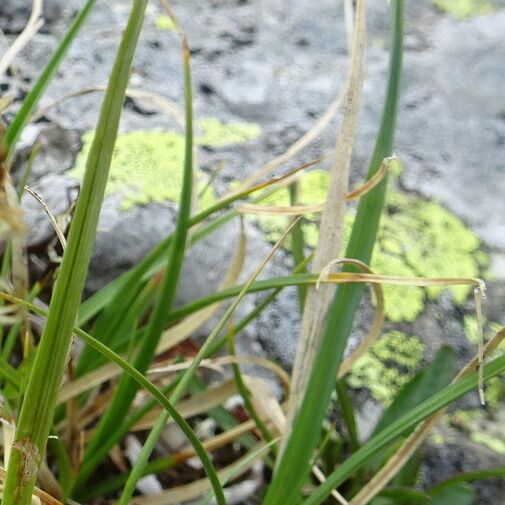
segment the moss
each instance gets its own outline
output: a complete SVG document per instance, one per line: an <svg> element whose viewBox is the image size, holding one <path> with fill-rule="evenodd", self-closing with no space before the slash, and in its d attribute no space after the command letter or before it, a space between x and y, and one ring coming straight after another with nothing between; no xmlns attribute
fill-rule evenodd
<svg viewBox="0 0 505 505"><path fill-rule="evenodd" d="M172 132L150 131L135 131L118 135L112 160L109 180L106 189L107 194L122 194L120 208L125 211L135 205L141 205L168 200L177 201L180 195L183 173L184 151L184 138L182 134ZM196 142L202 145L219 147L224 145L244 142L259 133L257 125L243 124L224 125L216 119L206 119L199 123L204 133ZM83 147L76 159L74 168L66 173L69 177L82 178L89 149L95 132L87 132L82 137ZM214 193L211 187L205 191L200 205L205 208L214 202ZM204 172L197 171L198 186L201 190L206 184Z"/></svg>
<svg viewBox="0 0 505 505"><path fill-rule="evenodd" d="M457 18L462 19L469 17L489 14L495 11L497 7L495 4L487 0L432 0L435 6L442 11L450 13Z"/></svg>
<svg viewBox="0 0 505 505"><path fill-rule="evenodd" d="M349 385L354 388L367 388L371 393L373 397L385 405L389 404L402 388L413 376L418 370L423 358L425 346L417 336L407 337L404 333L397 331L392 331L378 339L369 352L361 357L352 368L349 374L348 381Z"/></svg>
<svg viewBox="0 0 505 505"><path fill-rule="evenodd" d="M161 30L172 31L176 28L174 23L172 19L168 16L164 15L159 15L155 20L155 25L157 29Z"/></svg>
<svg viewBox="0 0 505 505"><path fill-rule="evenodd" d="M382 219L371 267L379 273L393 275L431 277L477 277L487 262L487 256L479 250L480 242L474 233L470 230L453 214L437 203L413 196L390 191L387 198L386 209ZM422 311L427 297L435 299L441 294L444 288L432 288L426 289L418 287L384 285L387 317L392 321L414 321ZM300 181L300 203L307 204L324 202L328 181L327 171L314 170L303 176ZM259 216L254 218L272 241L276 240L286 225L286 219L269 216ZM318 225L313 222L316 216L306 216L306 222L303 227L306 241L310 247L315 247L318 239ZM270 196L264 203L270 205L289 205L288 191L283 188ZM471 289L467 286L449 287L457 304L465 301ZM353 220L350 214L346 221L346 235L349 236Z"/></svg>

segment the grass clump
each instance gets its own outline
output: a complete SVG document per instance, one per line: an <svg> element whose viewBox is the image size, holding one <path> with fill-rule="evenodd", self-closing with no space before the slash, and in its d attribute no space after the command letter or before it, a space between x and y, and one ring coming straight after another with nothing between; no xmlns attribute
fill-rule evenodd
<svg viewBox="0 0 505 505"><path fill-rule="evenodd" d="M189 43L166 0L161 0L167 15L154 21L160 30L174 30L182 39L184 112L179 119L184 132L142 130L118 134L120 116L135 51L148 1L132 0L129 22L123 34L95 130L83 135L84 146L68 176L83 179L69 233L62 242L62 261L30 285L22 229L16 227L24 187L14 188L10 174L18 139L94 3L88 0L8 127L0 129L0 197L6 244L1 270L0 297L0 386L3 403L3 434L2 505L26 505L35 501L60 505L75 500L84 504L111 497L119 503L176 503L199 499L224 505L246 476L255 474L257 461L270 469L271 479L256 478L263 505L325 503L331 494L338 502L364 505L377 498L392 503L441 503L457 495L471 504L476 495L466 481L503 476L503 469L456 477L423 491L415 486L420 471L418 450L448 405L487 382L490 402L497 403L503 394L498 377L505 372L505 358L499 350L505 330L497 325L490 340L483 346L482 281L476 278L486 264L475 235L441 205L395 191L394 184L398 163L391 159L400 91L403 50L403 0L392 0L390 66L383 115L367 176L355 213L317 225L314 208L302 219L294 217L301 205L325 203L334 187L343 195L337 206L345 210L348 168L358 109L356 93L363 62L365 0L357 1L348 88L341 102L345 110L338 152L346 155L331 166L346 169L331 184L321 167L302 173L313 162L274 178L271 171L290 160L306 140L264 167L232 192L218 199L194 161L199 146L211 149L254 140L262 133L257 125L194 119ZM140 263L82 303L81 299L104 195L119 193L121 210L167 199L178 204L177 227ZM257 218L269 238L277 243L244 284L236 284L246 266L246 237L243 226L235 256L218 290L177 308L175 302L187 249L243 213L243 207L262 205L292 216L288 224L270 216ZM324 285L330 307L313 339L315 357L306 370L296 369L291 376L271 359L236 354L235 335L261 314L286 286L298 286L299 306L317 312L317 289ZM452 349L442 347L431 362L424 363L423 335L408 337L397 329L381 335L384 321L412 321L421 311L426 298L435 299L448 286L458 304L474 289L477 316L464 322L481 351L454 378ZM343 359L366 282L374 285L375 311L371 332L353 356ZM349 387L367 387L386 409L371 435L361 436ZM331 273L332 263L307 274L312 259L308 248L320 246L319 238L341 226L342 232L329 256L344 257L342 272ZM284 240L288 240L296 264L292 275L257 280ZM264 299L240 320L234 320L236 307L251 292L266 292ZM276 374L282 386L282 399L275 395L269 383L249 371L252 364ZM294 374L302 375L294 416L288 410ZM134 498L135 493L146 494L146 475L159 493L154 497ZM176 425L184 435L184 443L172 446ZM202 210L194 213L194 198L203 190ZM307 137L314 141L324 123L318 122ZM207 333L202 345L190 339L198 331ZM71 347L75 336L86 346L79 353ZM481 437L479 443L503 449L496 441ZM221 309L221 315L211 331L204 331ZM339 412L327 412L335 395ZM217 371L219 379L210 382L207 370ZM41 308L42 296L50 297L49 309ZM388 166L396 166L388 184ZM340 414L344 423L329 422ZM344 238L345 254L338 250ZM141 446L135 454L127 448Z"/></svg>

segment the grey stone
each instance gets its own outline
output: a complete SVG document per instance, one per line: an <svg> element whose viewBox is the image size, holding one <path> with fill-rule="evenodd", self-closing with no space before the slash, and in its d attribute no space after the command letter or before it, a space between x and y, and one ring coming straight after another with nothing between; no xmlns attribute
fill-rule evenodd
<svg viewBox="0 0 505 505"><path fill-rule="evenodd" d="M505 24L505 10L495 14L457 23L447 19L441 22L433 34L433 51L407 56L404 103L399 123L397 148L407 167L402 180L407 188L439 199L453 211L465 220L487 244L499 248L505 247L505 207L502 196L505 189L504 165L505 139L504 103L502 94L503 66L498 63L505 58L505 46L502 35Z"/></svg>

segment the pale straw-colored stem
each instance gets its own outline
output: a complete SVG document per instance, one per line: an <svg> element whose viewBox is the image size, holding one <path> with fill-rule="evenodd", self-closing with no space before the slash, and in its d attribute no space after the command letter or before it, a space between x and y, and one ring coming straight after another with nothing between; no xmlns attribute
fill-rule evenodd
<svg viewBox="0 0 505 505"><path fill-rule="evenodd" d="M353 36L351 59L345 91L345 105L344 114L331 167L328 194L321 221L321 229L312 267L312 272L319 272L340 253L342 247L343 229L346 210L346 195L348 191L349 169L357 125L364 71L364 58L366 42L366 29L365 0L358 0L356 8L356 26ZM284 442L289 435L291 425L298 410L306 385L313 360L318 348L327 311L335 290L333 285L322 285L317 289L309 286L302 320L300 338L293 369L292 382L292 393L288 409L288 428L285 433Z"/></svg>

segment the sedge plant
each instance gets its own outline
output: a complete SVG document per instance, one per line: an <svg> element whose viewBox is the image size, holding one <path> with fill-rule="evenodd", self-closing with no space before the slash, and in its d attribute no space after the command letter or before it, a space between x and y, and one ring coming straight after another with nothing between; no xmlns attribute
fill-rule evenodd
<svg viewBox="0 0 505 505"><path fill-rule="evenodd" d="M142 261L85 300L81 300L131 68L148 0L132 0L129 19L120 43L103 102L80 191L60 266L53 273L57 280L40 279L25 293L12 292L8 282L1 282L0 321L7 330L0 354L0 381L4 415L15 422L15 436L3 453L9 453L7 470L1 469L3 505L27 505L34 496L44 503L89 502L114 495L120 505L131 503L141 478L179 467L196 455L202 466L201 478L188 486L175 482L173 488L161 491L153 503L169 503L200 499L200 503L227 503L226 489L261 460L271 470L259 493L263 505L293 504L318 505L331 498L350 505L419 503L435 505L448 502L475 503L475 494L468 481L505 476L503 467L461 474L422 491L415 487L422 457L418 449L445 408L482 383L505 372L505 357L494 354L505 335L503 328L459 374L454 373L454 352L446 346L402 387L366 439L359 432L353 397L346 385L346 374L355 356L343 357L366 282L373 285L382 300L381 284L428 286L467 285L476 290L478 300L483 288L479 279L451 278L430 279L380 275L369 269L386 195L388 160L393 154L402 69L404 0L391 0L390 63L383 114L366 179L360 190L345 194L352 142L340 147L334 168L342 180L332 205L345 209L345 198L360 197L340 273L319 272L332 251L327 251L316 270L310 267L313 256L307 250L301 218L293 217L286 233L245 284L236 284L246 255L239 243L239 260L230 281L209 294L179 306L174 304L186 251L244 212L237 204L244 201L254 210L278 189L289 191L290 208L272 210L288 216L314 212L299 204L299 173L321 163L327 155L274 178L271 172L287 162L319 135L343 102L347 108L341 131L353 141L358 108L365 34L358 30L353 48L362 56L352 62L347 92L335 100L314 128L282 155L263 166L239 186L207 208L199 209L194 199L195 156L189 45L168 1L161 1L168 20L181 37L185 119L185 153L177 225ZM303 382L307 383L294 416L287 412L290 397L289 375L270 359L237 355L234 337L262 314L287 286L297 287L299 312L314 308L314 295L321 284L336 290L315 340L319 344ZM0 131L2 175L17 163L16 146L37 105L96 2L87 0L7 128ZM288 238L295 266L289 275L256 279L284 240ZM128 472L117 472L112 465L126 436L141 431L144 446ZM255 364L275 373L284 387L284 399L279 400L241 364ZM190 445L161 455L154 450L167 427L178 425ZM19 368L13 365L21 341L26 349L25 321L35 321L44 330L33 342L34 352L22 354ZM188 339L221 310L225 310L194 353L187 351ZM232 321L233 313L246 295L262 293L263 299L239 321ZM6 246L1 271L3 280L13 275L19 247ZM232 370L218 385L209 385L199 370L216 367ZM214 421L220 432L200 440L195 431L201 417ZM214 451L238 447L235 459L224 468L214 456ZM242 418L226 408L226 402L239 393L245 406ZM375 308L373 337L384 320L383 299ZM48 309L41 308L39 295L49 285L52 297ZM364 30L364 2L357 2L356 27ZM70 347L75 336L85 344L78 355ZM325 418L332 407L342 422L332 424ZM16 194L20 198L29 175L28 169ZM14 428L4 423L4 441ZM348 22L353 2L345 2ZM1 214L12 219L15 207ZM20 323L17 314L31 315ZM373 343L366 341L361 354ZM484 357L494 356L484 367ZM37 163L35 151L29 164Z"/></svg>

